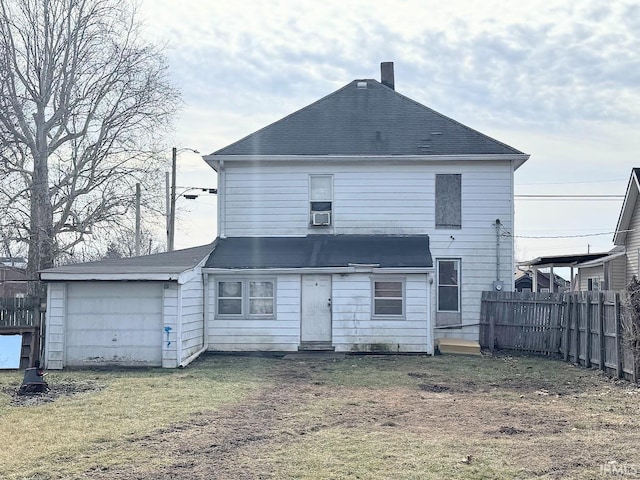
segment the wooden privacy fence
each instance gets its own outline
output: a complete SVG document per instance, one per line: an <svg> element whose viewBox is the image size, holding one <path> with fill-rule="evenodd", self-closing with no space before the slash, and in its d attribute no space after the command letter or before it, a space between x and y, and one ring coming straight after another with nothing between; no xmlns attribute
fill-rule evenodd
<svg viewBox="0 0 640 480"><path fill-rule="evenodd" d="M636 382L638 378L638 369L632 353L623 340L621 315L622 310L620 293L611 291L567 293L495 292L483 292L480 322L480 342L482 347L492 349L507 349L546 354L559 354L567 361L587 367L596 367L620 378L625 377Z"/></svg>
<svg viewBox="0 0 640 480"><path fill-rule="evenodd" d="M41 299L37 297L25 297L23 298L0 298L0 335L22 335L22 341L19 368L23 369L32 366L42 356L41 348L44 342L40 341L44 333L43 312L41 308Z"/></svg>

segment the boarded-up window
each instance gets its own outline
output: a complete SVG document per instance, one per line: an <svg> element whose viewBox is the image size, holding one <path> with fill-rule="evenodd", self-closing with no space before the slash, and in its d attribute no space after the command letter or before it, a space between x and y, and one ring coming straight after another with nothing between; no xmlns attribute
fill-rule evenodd
<svg viewBox="0 0 640 480"><path fill-rule="evenodd" d="M441 229L457 229L461 228L461 174L436 174L435 193L435 227Z"/></svg>
<svg viewBox="0 0 640 480"><path fill-rule="evenodd" d="M438 311L443 312L458 312L460 309L460 260L456 259L439 259L437 262L438 293L437 297Z"/></svg>
<svg viewBox="0 0 640 480"><path fill-rule="evenodd" d="M403 306L404 302L403 295L404 290L402 281L373 281L374 300L373 311L374 316L402 316L404 312Z"/></svg>

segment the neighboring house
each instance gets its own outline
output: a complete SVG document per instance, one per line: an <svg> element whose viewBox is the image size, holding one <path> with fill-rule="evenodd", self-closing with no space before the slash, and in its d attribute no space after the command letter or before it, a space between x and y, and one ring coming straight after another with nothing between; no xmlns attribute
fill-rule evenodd
<svg viewBox="0 0 640 480"><path fill-rule="evenodd" d="M550 284L550 273L542 272L537 272L537 288L534 290L533 283L534 272L530 270L517 269L515 276L515 291L534 291L547 292L551 291ZM570 283L558 275L554 274L554 279L553 292L561 292L570 289Z"/></svg>
<svg viewBox="0 0 640 480"><path fill-rule="evenodd" d="M624 247L617 246L605 255L597 259L577 264L577 291L623 290L627 282L625 277L626 265L627 260Z"/></svg>
<svg viewBox="0 0 640 480"><path fill-rule="evenodd" d="M532 267L534 270L547 267L571 267L571 278L575 280L572 291L614 290L623 290L635 275L637 277L640 270L640 207L638 201L640 190L640 168L634 168L631 173L622 207L617 224L613 240L615 247L609 252L548 257L542 257L526 262L521 262L520 265ZM575 279L573 274L574 268L577 272Z"/></svg>
<svg viewBox="0 0 640 480"><path fill-rule="evenodd" d="M111 328L102 295L136 297L155 280L160 283L154 294L153 332L171 326L169 336L147 341L163 351L162 366L175 366L201 351L282 351L317 350L433 353L435 339L448 336L478 341L481 291L495 289L513 290L514 249L512 233L514 172L529 156L419 104L394 90L392 63L382 64L382 83L371 79L357 80L310 105L204 158L218 174L218 239L200 252L204 260L189 268L188 280L132 277L137 283L122 283L136 259L121 262L123 270L99 278L90 273L73 278L73 271L98 272L106 262L43 271L42 278L50 281L49 335L52 321L57 324L56 368L73 363L90 363L92 352L105 350L122 338ZM198 284L192 295L200 294L203 311L195 309L192 317L204 334L185 352L184 295L180 293L190 281ZM69 352L69 337L87 329L86 311L93 311L103 325L104 334L90 350ZM136 329L136 315L130 314L122 329ZM175 348L171 364L163 354ZM52 368L50 339L47 365ZM167 289L176 300L166 302ZM152 260L161 263L164 253ZM156 357L145 363L159 364ZM83 344L97 337L90 334Z"/></svg>
<svg viewBox="0 0 640 480"><path fill-rule="evenodd" d="M613 240L614 245L623 249L625 253L624 272L618 274L624 277L625 281L621 288L630 282L634 276L639 278L640 266L640 206L638 203L640 188L640 168L633 168L631 173Z"/></svg>
<svg viewBox="0 0 640 480"><path fill-rule="evenodd" d="M29 290L25 268L26 263L23 257L0 257L0 298L4 298L23 297L27 295Z"/></svg>

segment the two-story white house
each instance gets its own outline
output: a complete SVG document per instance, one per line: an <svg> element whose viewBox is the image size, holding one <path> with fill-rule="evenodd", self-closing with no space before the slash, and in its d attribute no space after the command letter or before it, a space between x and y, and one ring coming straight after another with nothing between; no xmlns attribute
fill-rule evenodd
<svg viewBox="0 0 640 480"><path fill-rule="evenodd" d="M432 110L394 90L393 63L383 63L381 82L370 79L356 80L308 106L204 158L218 174L218 237L205 254L168 279L136 278L131 266L129 282L156 282L156 326L162 339L154 362L168 367L183 363L202 351L271 351L332 350L346 352L434 352L435 340L446 336L478 341L481 291L495 289L513 290L514 252L514 173L530 156ZM65 313L71 306L65 282L74 279L117 285L122 279L91 274L98 264L50 269L41 276L50 283L50 301L62 305L52 319L64 337ZM190 300L201 294L195 310L191 304L189 328L182 325L182 290L190 292ZM83 362L81 358L65 361L64 339L57 343L57 366ZM153 256L158 264L178 252ZM127 259L109 263L127 269ZM131 283L127 294L134 295Z"/></svg>

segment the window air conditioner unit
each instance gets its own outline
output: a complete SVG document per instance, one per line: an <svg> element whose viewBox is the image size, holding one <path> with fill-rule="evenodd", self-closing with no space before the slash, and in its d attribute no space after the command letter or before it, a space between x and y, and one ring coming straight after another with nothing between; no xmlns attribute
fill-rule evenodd
<svg viewBox="0 0 640 480"><path fill-rule="evenodd" d="M313 226L326 226L331 224L331 212L312 212L312 222L311 222Z"/></svg>

